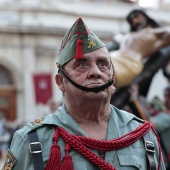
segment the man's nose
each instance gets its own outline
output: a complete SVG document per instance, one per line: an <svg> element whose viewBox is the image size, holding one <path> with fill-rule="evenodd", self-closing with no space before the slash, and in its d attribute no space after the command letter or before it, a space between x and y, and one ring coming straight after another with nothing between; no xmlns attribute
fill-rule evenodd
<svg viewBox="0 0 170 170"><path fill-rule="evenodd" d="M90 67L89 70L88 74L88 78L100 78L101 76L101 71L98 67L97 65L94 65Z"/></svg>
<svg viewBox="0 0 170 170"><path fill-rule="evenodd" d="M134 20L134 25L138 26L140 23L141 22L137 19Z"/></svg>

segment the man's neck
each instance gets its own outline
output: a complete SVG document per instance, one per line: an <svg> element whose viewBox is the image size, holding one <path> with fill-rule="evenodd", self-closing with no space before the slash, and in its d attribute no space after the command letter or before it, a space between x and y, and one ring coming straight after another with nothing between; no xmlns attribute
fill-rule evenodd
<svg viewBox="0 0 170 170"><path fill-rule="evenodd" d="M110 106L106 108L102 109L99 105L97 108L89 108L85 110L82 109L84 108L80 108L78 109L74 107L74 109L72 108L67 108L68 114L70 114L72 117L81 128L87 133L88 137L97 139L101 140L106 139L107 134L107 130L109 122L110 114L111 114L110 107Z"/></svg>
<svg viewBox="0 0 170 170"><path fill-rule="evenodd" d="M108 120L110 115L110 104L105 104L104 106L100 105L92 105L88 106L87 104L83 104L85 105L80 107L81 106L73 105L75 106L66 105L66 109L68 113L69 114L70 114L77 123L87 124L91 122L94 123L99 123L100 125L100 122L104 121L104 122Z"/></svg>

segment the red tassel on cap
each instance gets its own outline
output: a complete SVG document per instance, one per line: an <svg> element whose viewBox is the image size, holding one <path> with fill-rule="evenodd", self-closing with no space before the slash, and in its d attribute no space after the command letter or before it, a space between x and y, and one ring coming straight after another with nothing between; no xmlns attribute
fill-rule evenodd
<svg viewBox="0 0 170 170"><path fill-rule="evenodd" d="M63 158L63 162L60 168L60 170L73 170L73 166L72 157L69 155L70 147L67 143L65 148L66 154Z"/></svg>
<svg viewBox="0 0 170 170"><path fill-rule="evenodd" d="M83 42L80 38L77 40L76 47L76 53L75 57L76 59L80 59L83 58L83 53L82 46Z"/></svg>
<svg viewBox="0 0 170 170"><path fill-rule="evenodd" d="M61 158L60 153L60 148L57 144L57 143L59 136L57 129L56 132L55 132L53 137L54 143L51 147L51 150L49 159L45 168L45 170L57 170L57 169L59 170L60 168L60 156Z"/></svg>

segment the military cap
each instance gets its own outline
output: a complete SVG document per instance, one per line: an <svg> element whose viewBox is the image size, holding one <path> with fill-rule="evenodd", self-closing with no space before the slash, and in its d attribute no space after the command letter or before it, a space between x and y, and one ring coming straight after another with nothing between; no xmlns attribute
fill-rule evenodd
<svg viewBox="0 0 170 170"><path fill-rule="evenodd" d="M77 20L69 30L68 30L63 38L59 51L58 55L58 59L57 63L61 66L62 66L69 61L74 58L78 59L83 58L83 54L94 51L105 46L97 36L89 29L88 28L82 19L83 18L78 18Z"/></svg>

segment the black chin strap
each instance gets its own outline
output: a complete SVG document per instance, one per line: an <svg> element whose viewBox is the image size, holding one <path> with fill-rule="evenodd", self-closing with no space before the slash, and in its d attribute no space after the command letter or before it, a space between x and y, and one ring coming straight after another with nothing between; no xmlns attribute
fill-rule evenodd
<svg viewBox="0 0 170 170"><path fill-rule="evenodd" d="M66 79L73 85L79 89L87 92L93 92L97 93L104 90L105 89L112 85L113 85L113 80L111 77L107 84L101 86L97 86L93 88L90 88L82 86L76 83L68 77L66 73L65 72L61 66L59 69L60 72L61 70L61 72Z"/></svg>

